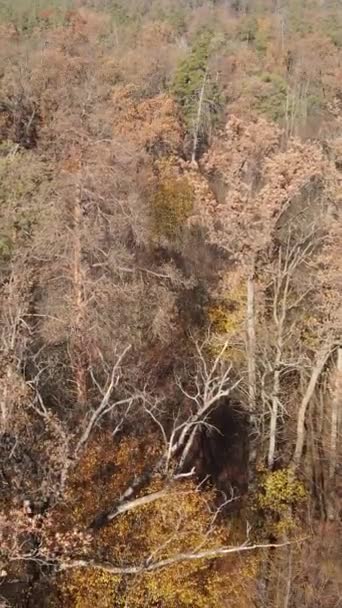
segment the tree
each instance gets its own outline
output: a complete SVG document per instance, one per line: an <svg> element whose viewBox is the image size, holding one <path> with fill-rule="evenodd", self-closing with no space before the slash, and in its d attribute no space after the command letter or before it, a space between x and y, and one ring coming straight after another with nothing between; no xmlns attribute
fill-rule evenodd
<svg viewBox="0 0 342 608"><path fill-rule="evenodd" d="M192 148L191 157L194 162L202 145L206 143L212 126L219 115L221 103L219 89L210 72L210 57L213 38L211 32L203 31L198 37L189 55L180 64L175 74L171 89L173 95L181 107L186 127L192 138Z"/></svg>
<svg viewBox="0 0 342 608"><path fill-rule="evenodd" d="M201 491L195 480L195 468L188 469L187 464L198 428L207 424L208 413L237 386L230 381L230 368L223 360L224 348L209 366L204 354L205 344L195 343L198 368L194 380L194 392L189 392L180 384L180 389L193 405L185 419L176 419L168 434L158 410L148 394L130 396L126 399L111 401L111 396L120 379L120 369L125 353L119 356L103 393L103 398L90 418L86 419L78 438L67 434L56 420L55 425L67 442L64 446L64 463L57 492L63 498L50 513L34 515L31 503L16 511L16 529L9 535L9 521L3 516L3 566L8 569L13 564L27 560L52 566L63 573L62 586L64 594L85 607L93 596L85 593L91 580L91 593L104 593L104 601L113 601L120 585L124 585L122 595L138 607L148 601L162 600L172 604L176 599L186 606L196 601L215 606L221 601L223 580L227 581L229 590L231 583L225 575L212 577L205 561L239 552L255 551L259 544L251 542L248 531L243 543L233 546L224 542L227 532L220 522L221 512L235 497L217 496L211 491ZM161 434L161 441L147 435L140 445L133 436L115 446L115 437L135 399L141 401L143 409ZM100 419L110 412L115 412L119 421L113 433L90 436ZM38 392L32 407L46 425L55 424ZM118 475L100 473L102 492L95 483L99 462L103 467L118 466ZM132 458L134 452L145 452L144 459L154 465ZM127 575L139 577L139 583L126 581ZM89 534L89 519L94 511L96 515L91 524L93 534ZM22 544L21 538L33 539L33 546ZM134 480L126 484L127 472L134 474ZM189 563L185 580L182 563ZM91 571L86 577L81 573L84 568ZM125 412L120 420L121 407Z"/></svg>
<svg viewBox="0 0 342 608"><path fill-rule="evenodd" d="M262 329L262 336L270 336L270 313L275 329L270 346L275 361L264 363L272 372L271 407L268 463L271 469L274 463L277 420L281 409L280 394L280 380L283 365L296 365L285 361L284 344L298 335L300 317L293 318L293 312L299 306L303 306L309 295L312 300L310 285L305 281L300 289L299 277L306 260L313 264L317 264L325 233L318 228L322 215L327 207L330 194L335 182L335 173L327 158L323 157L321 149L311 144L304 145L294 140L285 152L281 150L281 132L274 126L259 122L246 126L236 119L231 119L227 127L227 143L218 142L218 147L213 146L203 160L203 168L220 189L220 201L212 204L205 218L211 240L230 255L232 263L240 263L251 292L251 275L259 289L258 300L264 291L265 299L263 305L268 332ZM249 307L249 319L247 339L247 364L251 386L248 390L253 392L254 375L253 368L253 328L250 321L253 308L250 295L247 303ZM305 208L308 192L318 205ZM273 312L269 312L269 306L272 301ZM254 320L254 326L259 322Z"/></svg>
<svg viewBox="0 0 342 608"><path fill-rule="evenodd" d="M70 11L41 1L33 8L18 0L10 10L0 6L0 224L0 587L6 604L36 608L42 606L187 606L282 607L335 608L339 599L338 553L340 395L341 307L341 165L339 78L338 7L331 3L291 1L285 8L272 0L244 3L175 0L77 1Z"/></svg>

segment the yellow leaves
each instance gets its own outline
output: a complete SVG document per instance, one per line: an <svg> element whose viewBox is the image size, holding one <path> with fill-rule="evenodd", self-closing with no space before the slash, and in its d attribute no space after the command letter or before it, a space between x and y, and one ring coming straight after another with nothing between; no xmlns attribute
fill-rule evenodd
<svg viewBox="0 0 342 608"><path fill-rule="evenodd" d="M97 533L92 548L96 556L100 552L101 558L117 565L141 564L152 554L154 561L171 558L181 553L212 549L231 542L229 528L214 521L215 503L215 492L207 490L199 490L195 483L188 479L171 485L159 499L119 516L110 524ZM121 581L120 577L95 569L70 570L61 577L61 592L64 599L72 608L90 608L94 606L120 608L126 605L135 608L161 605L166 608L186 608L194 606L200 608L221 608L224 593L230 592L236 584L225 572L217 569L215 561L195 560L171 564L165 568L151 572L145 572ZM110 443L110 436L103 436L90 445L71 484L68 495L69 509L72 504L74 516L78 521L89 521L89 512L112 503L123 488L133 463L136 472L140 468L136 441L123 441L121 446L114 450ZM141 497L165 488L165 482L159 477L139 492ZM155 458L153 441L146 443L144 455L149 460ZM110 464L115 465L115 470L110 470Z"/></svg>
<svg viewBox="0 0 342 608"><path fill-rule="evenodd" d="M223 305L215 307L209 308L209 318L214 328L221 334L223 334L227 337L234 335L240 330L245 317L244 309L242 311L240 306L235 307L236 303L229 298L229 301ZM232 308L229 307L231 303Z"/></svg>
<svg viewBox="0 0 342 608"><path fill-rule="evenodd" d="M151 208L155 235L170 238L177 236L181 230L191 213L193 205L193 192L190 184L186 178L178 177L162 177L151 197Z"/></svg>
<svg viewBox="0 0 342 608"><path fill-rule="evenodd" d="M196 546L203 541L210 523L209 505L214 502L214 493L208 491L200 493L193 482L187 481L172 486L167 494L161 499L145 507L145 518L153 523L152 527L148 524L146 532L146 541L149 551L154 552L160 547L161 535L166 535L168 543L164 550L158 553L158 557L167 557L179 552L190 551ZM218 542L224 542L223 532L219 527L213 529L212 533L205 544L206 548L210 548L216 546Z"/></svg>
<svg viewBox="0 0 342 608"><path fill-rule="evenodd" d="M272 23L270 19L266 17L257 19L257 26L255 36L255 43L256 47L259 52L266 52L270 44L272 37Z"/></svg>
<svg viewBox="0 0 342 608"><path fill-rule="evenodd" d="M257 507L261 507L271 519L270 524L271 529L278 534L286 533L296 528L297 523L293 509L307 499L307 492L304 485L289 468L285 468L272 472L268 471L262 476L260 484L260 491L257 495Z"/></svg>
<svg viewBox="0 0 342 608"><path fill-rule="evenodd" d="M146 436L146 442L142 445L136 438L124 439L116 446L110 433L102 433L89 443L78 464L71 478L67 489L68 515L77 524L88 525L95 515L111 506L125 489L133 477L141 473L148 459L154 459L158 450L158 442L150 437ZM107 529L104 529L102 534L106 535Z"/></svg>
<svg viewBox="0 0 342 608"><path fill-rule="evenodd" d="M167 569L163 570L152 576L148 575L142 576L142 586L139 594L135 593L136 589L129 595L129 605L135 608L139 608L148 605L161 605L170 608L177 606L184 608L188 607L205 608L220 608L225 585L224 576L212 571L206 566L197 562L190 564L179 564ZM141 600L145 597L147 601L145 605Z"/></svg>
<svg viewBox="0 0 342 608"><path fill-rule="evenodd" d="M266 474L262 481L261 486L262 491L259 496L259 503L262 508L270 509L273 511L280 512L284 507L304 500L307 494L303 483L294 476L293 472L289 469L285 468L277 471L265 473Z"/></svg>
<svg viewBox="0 0 342 608"><path fill-rule="evenodd" d="M63 597L71 608L112 608L117 605L116 602L118 587L120 583L120 578L104 571L92 569L76 569L61 578L61 593Z"/></svg>
<svg viewBox="0 0 342 608"><path fill-rule="evenodd" d="M218 566L218 575L222 578L224 574L224 585L221 589L221 603L217 603L218 606L226 605L232 608L237 606L239 608L253 608L255 605L253 600L255 589L255 583L258 573L260 565L261 555L250 555L246 555L242 558L237 556L227 556ZM214 589L210 592L218 595L218 591L216 588L216 577L214 573Z"/></svg>
<svg viewBox="0 0 342 608"><path fill-rule="evenodd" d="M305 313L303 316L302 325L301 338L304 345L310 349L315 350L319 347L320 341L320 336L322 325L317 317L309 313Z"/></svg>
<svg viewBox="0 0 342 608"><path fill-rule="evenodd" d="M227 348L225 356L231 360L239 362L244 355L244 351L235 346L241 342L241 336L244 329L246 314L246 300L247 296L246 287L246 283L243 277L234 277L233 274L229 277L224 277L223 286L220 293L220 304L210 307L208 313L209 320L216 335L213 340L212 347L215 353L220 350L223 341L230 340L233 344ZM226 284L230 278L230 287Z"/></svg>

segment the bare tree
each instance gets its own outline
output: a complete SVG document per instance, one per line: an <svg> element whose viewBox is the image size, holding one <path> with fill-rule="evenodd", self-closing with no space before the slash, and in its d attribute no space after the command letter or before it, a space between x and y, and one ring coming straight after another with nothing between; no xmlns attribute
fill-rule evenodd
<svg viewBox="0 0 342 608"><path fill-rule="evenodd" d="M329 460L328 481L328 495L327 504L328 516L330 520L335 520L337 511L336 502L336 494L337 486L336 482L337 470L339 459L339 442L342 418L341 419L342 407L342 348L338 346L337 351L336 369L335 367L332 372L331 395L330 399L331 403L330 430Z"/></svg>
<svg viewBox="0 0 342 608"><path fill-rule="evenodd" d="M0 516L2 545L3 554L0 565L4 573L6 566L16 562L32 562L42 566L47 565L57 571L62 571L78 568L86 568L103 571L115 575L134 575L146 572L153 572L171 567L175 564L183 562L218 559L228 555L272 548L278 548L290 545L290 541L279 543L253 543L249 535L251 531L248 524L244 541L237 545L226 545L217 541L213 543L216 522L224 506L233 499L228 499L223 502L221 506L211 512L208 526L196 544L192 544L186 551L173 551L165 558L165 550L168 545L172 545L175 535L175 531L170 531L165 540L142 559L138 558L132 563L124 564L120 558L117 562L98 559L92 555L89 536L79 531L75 530L64 533L56 532L51 535L51 522L45 522L29 513L18 512L16 526L9 535L11 523L5 516ZM35 546L31 549L20 542L20 537L32 533L36 538ZM137 511L148 503L147 496L131 503L130 509ZM170 489L169 498L176 500L181 490ZM157 496L153 496L153 500L166 495L164 490ZM128 509L122 509L118 515L126 513ZM306 539L297 539L294 543L301 543ZM179 523L175 522L176 534ZM194 492L200 492L198 487Z"/></svg>
<svg viewBox="0 0 342 608"><path fill-rule="evenodd" d="M305 238L304 243L296 242L292 244L291 232L289 232L286 246L279 249L276 273L273 282L273 297L272 310L275 333L275 352L272 367L273 380L271 394L271 407L268 454L268 467L272 470L275 460L278 416L283 407L281 400L281 376L284 365L284 351L293 336L294 327L291 323L290 317L291 311L295 310L309 295L310 287L298 294L293 288L292 282L294 274L307 258L313 247L313 240Z"/></svg>
<svg viewBox="0 0 342 608"><path fill-rule="evenodd" d="M307 410L316 388L323 369L332 352L332 346L330 342L323 344L316 356L316 360L313 366L309 380L305 391L299 406L297 420L297 429L296 442L292 460L292 466L295 470L300 463L302 457L306 434L305 429L305 423Z"/></svg>
<svg viewBox="0 0 342 608"><path fill-rule="evenodd" d="M144 564L140 564L135 566L116 566L105 563L101 563L91 560L79 560L61 561L58 569L63 570L73 568L93 568L114 574L138 574L144 572L151 572L172 566L177 563L191 561L216 559L231 554L255 551L259 549L274 548L279 548L290 544L290 542L283 543L255 544L249 544L247 540L246 543L236 547L223 546L216 549L197 551L177 554L169 558L157 561L147 558Z"/></svg>
<svg viewBox="0 0 342 608"><path fill-rule="evenodd" d="M205 94L206 86L208 75L208 67L207 65L203 77L202 85L200 90L198 102L197 113L195 121L194 120L193 141L192 153L191 160L194 164L196 160L197 151L198 147L199 137L201 127L203 108L205 101Z"/></svg>
<svg viewBox="0 0 342 608"><path fill-rule="evenodd" d="M249 409L251 416L255 416L256 406L257 375L256 373L256 321L255 298L255 279L253 269L247 279L247 307L246 316L247 354L248 378Z"/></svg>
<svg viewBox="0 0 342 608"><path fill-rule="evenodd" d="M157 492L152 496L143 496L137 499L136 495L156 474L163 475L166 489L177 480L183 477L194 477L196 472L194 468L187 470L186 466L193 448L196 436L200 428L209 424L208 419L211 412L239 386L240 380L232 380L232 365L226 361L226 353L229 345L227 341L213 360L208 359L206 352L210 342L210 332L201 343L194 339L196 363L196 371L192 382L194 390L190 391L185 388L180 380L176 379L177 386L192 406L189 414L181 419L179 415L174 421L171 430L167 430L168 424L164 422L158 410L159 401L152 398L145 392L139 395L145 411L153 421L161 435L163 446L163 450L158 460L144 470L142 474L132 481L117 500L111 509L104 513L99 514L92 523L91 527L99 528L107 524L120 513L129 510L137 505L157 499L164 495L164 491Z"/></svg>
<svg viewBox="0 0 342 608"><path fill-rule="evenodd" d="M122 380L122 362L131 346L127 346L117 357L112 369L102 387L91 369L90 373L98 390L99 404L93 409L90 402L79 424L79 432L70 429L66 423L51 412L45 404L39 389L39 374L28 383L33 392L34 396L31 406L34 410L43 420L47 427L52 429L56 439L55 454L59 471L59 483L50 489L57 500L62 500L70 471L75 468L87 443L90 439L92 433L106 415L115 416L116 425L113 431L113 436L119 431L134 402L138 400L139 394L129 393L123 397L118 397L116 393L120 390L124 393L124 387L119 385Z"/></svg>

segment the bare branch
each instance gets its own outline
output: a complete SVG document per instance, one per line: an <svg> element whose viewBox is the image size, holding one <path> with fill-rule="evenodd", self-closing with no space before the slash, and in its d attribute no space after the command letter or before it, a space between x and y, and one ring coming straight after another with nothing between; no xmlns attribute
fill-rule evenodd
<svg viewBox="0 0 342 608"><path fill-rule="evenodd" d="M127 346L118 358L112 370L110 379L105 393L99 405L93 413L85 429L76 446L74 453L75 457L77 456L84 445L87 441L95 424L96 424L103 415L119 405L132 402L132 398L123 399L109 405L109 400L111 396L114 386L117 386L120 377L119 370L120 365L125 355L131 347Z"/></svg>
<svg viewBox="0 0 342 608"><path fill-rule="evenodd" d="M166 487L161 490L132 500L119 505L115 510L107 515L107 522L111 521L119 515L127 512L155 501L160 499L164 497L168 492L168 487Z"/></svg>
<svg viewBox="0 0 342 608"><path fill-rule="evenodd" d="M318 381L325 365L333 350L333 346L330 342L323 344L323 345L317 355L316 362L312 370L311 376L298 411L297 426L297 435L295 448L292 461L292 468L296 469L300 462L303 452L305 437L305 426L306 412L315 390Z"/></svg>
<svg viewBox="0 0 342 608"><path fill-rule="evenodd" d="M254 551L262 549L279 548L293 544L298 544L307 540L304 538L294 542L288 541L282 543L256 544L251 545L247 544L232 547L226 546L195 552L189 552L179 553L171 557L156 561L150 561L148 557L145 563L133 566L116 566L106 562L99 562L95 560L78 559L59 562L58 567L60 571L76 568L91 568L107 572L114 575L127 575L140 573L157 571L181 562L216 559L231 554Z"/></svg>

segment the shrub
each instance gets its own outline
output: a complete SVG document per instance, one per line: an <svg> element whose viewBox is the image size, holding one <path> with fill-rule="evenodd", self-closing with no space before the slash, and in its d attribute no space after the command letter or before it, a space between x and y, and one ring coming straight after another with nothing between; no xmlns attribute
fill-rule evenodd
<svg viewBox="0 0 342 608"><path fill-rule="evenodd" d="M277 534L286 533L296 528L297 524L294 509L307 498L307 492L304 485L294 474L289 468L284 468L276 471L267 471L262 474L256 501L257 507L263 509L265 516L264 523L271 531Z"/></svg>
<svg viewBox="0 0 342 608"><path fill-rule="evenodd" d="M174 238L180 233L185 222L190 215L193 207L193 192L190 184L186 178L167 177L160 182L152 196L151 202L154 230L155 236L163 236L170 239Z"/></svg>

